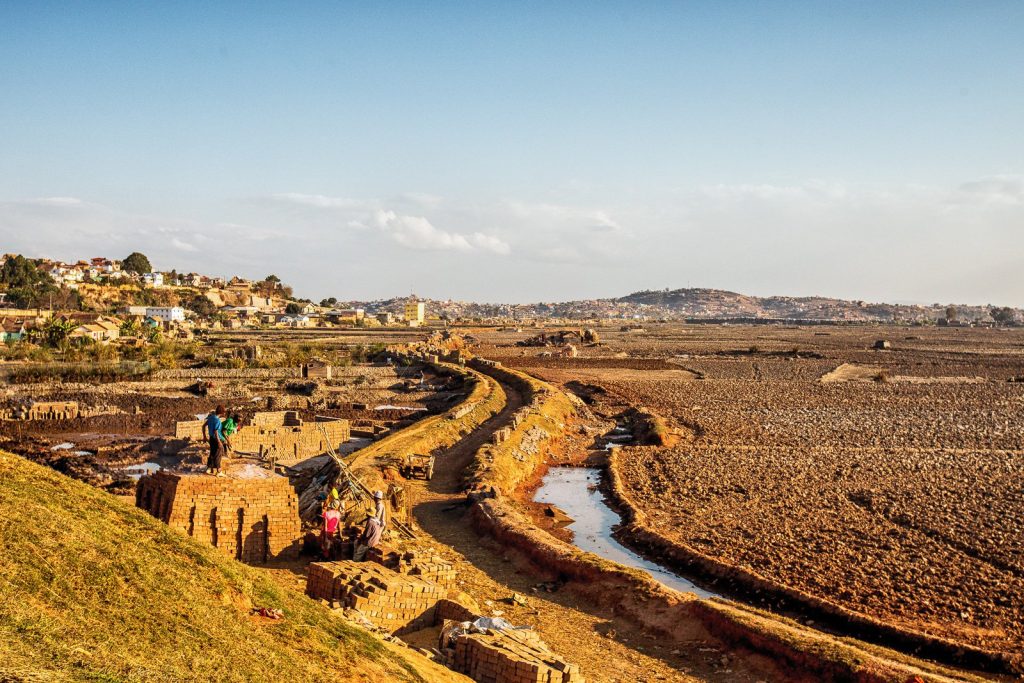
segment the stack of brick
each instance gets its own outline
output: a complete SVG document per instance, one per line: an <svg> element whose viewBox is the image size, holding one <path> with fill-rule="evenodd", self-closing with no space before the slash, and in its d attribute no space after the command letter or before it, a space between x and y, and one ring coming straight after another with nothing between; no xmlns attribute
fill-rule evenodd
<svg viewBox="0 0 1024 683"><path fill-rule="evenodd" d="M334 449L351 438L348 420L321 417L311 423L304 423L295 411L257 412L249 424L241 427L231 438L232 448L242 453L274 454L280 462L288 463L321 454ZM179 439L201 440L204 420L176 422L175 437Z"/></svg>
<svg viewBox="0 0 1024 683"><path fill-rule="evenodd" d="M528 630L496 630L484 629L482 633L463 633L455 636L448 651L450 667L459 672L464 673L479 683L584 683L578 665L569 663L551 651L535 632Z"/></svg>
<svg viewBox="0 0 1024 683"><path fill-rule="evenodd" d="M455 584L456 572L453 564L436 555L430 555L416 551L398 552L386 544L382 544L368 551L366 559L384 566L398 573L416 577L433 583L447 590Z"/></svg>
<svg viewBox="0 0 1024 683"><path fill-rule="evenodd" d="M347 561L309 564L306 593L314 598L336 601L343 606L358 610L373 624L391 633L417 630L433 625L438 601L445 598L445 590L436 585L408 575L402 575L376 563Z"/></svg>
<svg viewBox="0 0 1024 683"><path fill-rule="evenodd" d="M194 538L218 548L231 557L250 564L266 563L270 559L295 556L302 536L297 496L286 478L267 472L261 477L244 479L232 477L219 478L203 475L160 471L140 479L136 492L136 505L173 527L183 531Z"/></svg>
<svg viewBox="0 0 1024 683"><path fill-rule="evenodd" d="M34 402L27 410L23 408L16 408L11 411L15 419L34 420L63 420L74 419L80 416L79 403L72 401L66 402Z"/></svg>

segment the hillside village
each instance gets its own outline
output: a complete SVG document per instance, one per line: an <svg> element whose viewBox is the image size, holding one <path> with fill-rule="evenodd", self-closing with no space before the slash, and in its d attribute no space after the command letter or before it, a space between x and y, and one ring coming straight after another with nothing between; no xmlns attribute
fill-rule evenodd
<svg viewBox="0 0 1024 683"><path fill-rule="evenodd" d="M494 304L404 297L372 301L341 301L333 297L316 302L294 296L293 289L272 273L261 280L154 269L145 255L135 252L121 261L101 256L71 263L6 254L0 262L0 341L11 342L44 338L78 340L106 343L120 340L140 344L161 339L189 339L204 330L225 330L324 327L422 326L455 323L530 325L564 321L596 320L776 323L780 322L869 324L874 323L964 326L1016 325L1022 319L1019 310L989 306L876 304L821 297L756 297L715 289L646 290L618 298L530 304Z"/></svg>
<svg viewBox="0 0 1024 683"><path fill-rule="evenodd" d="M20 255L6 254L0 264L0 341L15 342L56 336L104 343L122 340L190 339L201 330L225 330L249 328L402 325L415 328L428 322L425 304L413 298L377 311L340 304L335 300L324 300L319 306L308 300L292 298L292 289L273 274L259 281L235 276L228 278L195 273L153 270L145 256L136 253L121 261L100 257L69 263L47 259L26 259Z"/></svg>

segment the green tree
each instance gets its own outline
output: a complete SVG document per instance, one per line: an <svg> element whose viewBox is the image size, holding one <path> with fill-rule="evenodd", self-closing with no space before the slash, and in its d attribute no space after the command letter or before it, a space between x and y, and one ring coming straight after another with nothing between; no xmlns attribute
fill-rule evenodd
<svg viewBox="0 0 1024 683"><path fill-rule="evenodd" d="M143 254L139 252L134 252L122 261L122 269L125 271L140 274L152 272L152 266L148 258Z"/></svg>
<svg viewBox="0 0 1024 683"><path fill-rule="evenodd" d="M286 306L285 313L291 315L296 315L301 312L301 308L299 304L294 302L289 302Z"/></svg>
<svg viewBox="0 0 1024 683"><path fill-rule="evenodd" d="M338 300L334 297L324 298L320 303L320 306L325 307L332 307L336 305Z"/></svg>
<svg viewBox="0 0 1024 683"><path fill-rule="evenodd" d="M139 331L139 324L137 318L128 318L121 323L120 330L120 335L127 337L134 337L138 335Z"/></svg>
<svg viewBox="0 0 1024 683"><path fill-rule="evenodd" d="M50 276L39 269L38 262L16 254L6 260L0 270L0 287L6 291L8 302L19 308L39 307L48 302L50 296L58 292L56 284Z"/></svg>
<svg viewBox="0 0 1024 683"><path fill-rule="evenodd" d="M281 281L279 277L273 274L270 274L261 281L256 284L256 289L263 297L271 297L281 285Z"/></svg>
<svg viewBox="0 0 1024 683"><path fill-rule="evenodd" d="M217 312L217 307L211 300L204 295L197 295L188 302L185 307L202 317L209 317L213 315Z"/></svg>
<svg viewBox="0 0 1024 683"><path fill-rule="evenodd" d="M68 319L55 317L49 319L43 327L43 335L44 343L53 348L62 348L66 346L71 334L78 325L73 321Z"/></svg>
<svg viewBox="0 0 1024 683"><path fill-rule="evenodd" d="M1016 311L1010 307L993 307L990 311L991 316L998 324L1010 324L1015 323L1017 318Z"/></svg>
<svg viewBox="0 0 1024 683"><path fill-rule="evenodd" d="M954 306L951 305L946 308L945 313L945 317L947 321L952 322L958 320L958 309Z"/></svg>

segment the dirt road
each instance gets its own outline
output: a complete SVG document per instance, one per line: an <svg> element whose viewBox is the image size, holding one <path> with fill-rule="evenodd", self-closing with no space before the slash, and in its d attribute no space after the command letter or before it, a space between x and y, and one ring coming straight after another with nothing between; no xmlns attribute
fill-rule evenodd
<svg viewBox="0 0 1024 683"><path fill-rule="evenodd" d="M489 440L494 430L505 425L514 411L522 405L522 397L511 386L503 385L508 400L504 409L437 459L433 481L409 481L413 512L424 542L433 544L438 554L455 563L462 589L479 601L486 615L499 614L516 625L532 625L553 649L570 661L579 663L589 681L610 682L657 681L788 681L768 659L748 653L729 652L696 624L687 644L662 644L656 637L641 632L606 609L599 608L565 590L549 593L535 588L544 578L486 538L479 537L470 525L462 485L463 475L477 448ZM514 605L508 600L515 592L527 597L527 606Z"/></svg>

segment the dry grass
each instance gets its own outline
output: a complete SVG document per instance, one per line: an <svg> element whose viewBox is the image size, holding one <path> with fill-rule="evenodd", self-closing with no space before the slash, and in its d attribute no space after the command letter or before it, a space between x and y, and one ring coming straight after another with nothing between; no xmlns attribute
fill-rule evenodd
<svg viewBox="0 0 1024 683"><path fill-rule="evenodd" d="M122 501L9 453L0 454L0 680L78 680L113 681L200 680L245 681L336 679L345 680L445 680L450 674L412 653L398 655L364 631L349 626L325 608L301 594L278 585L258 569L235 562L173 530ZM279 608L286 612L284 620L260 622L248 614L252 605Z"/></svg>

